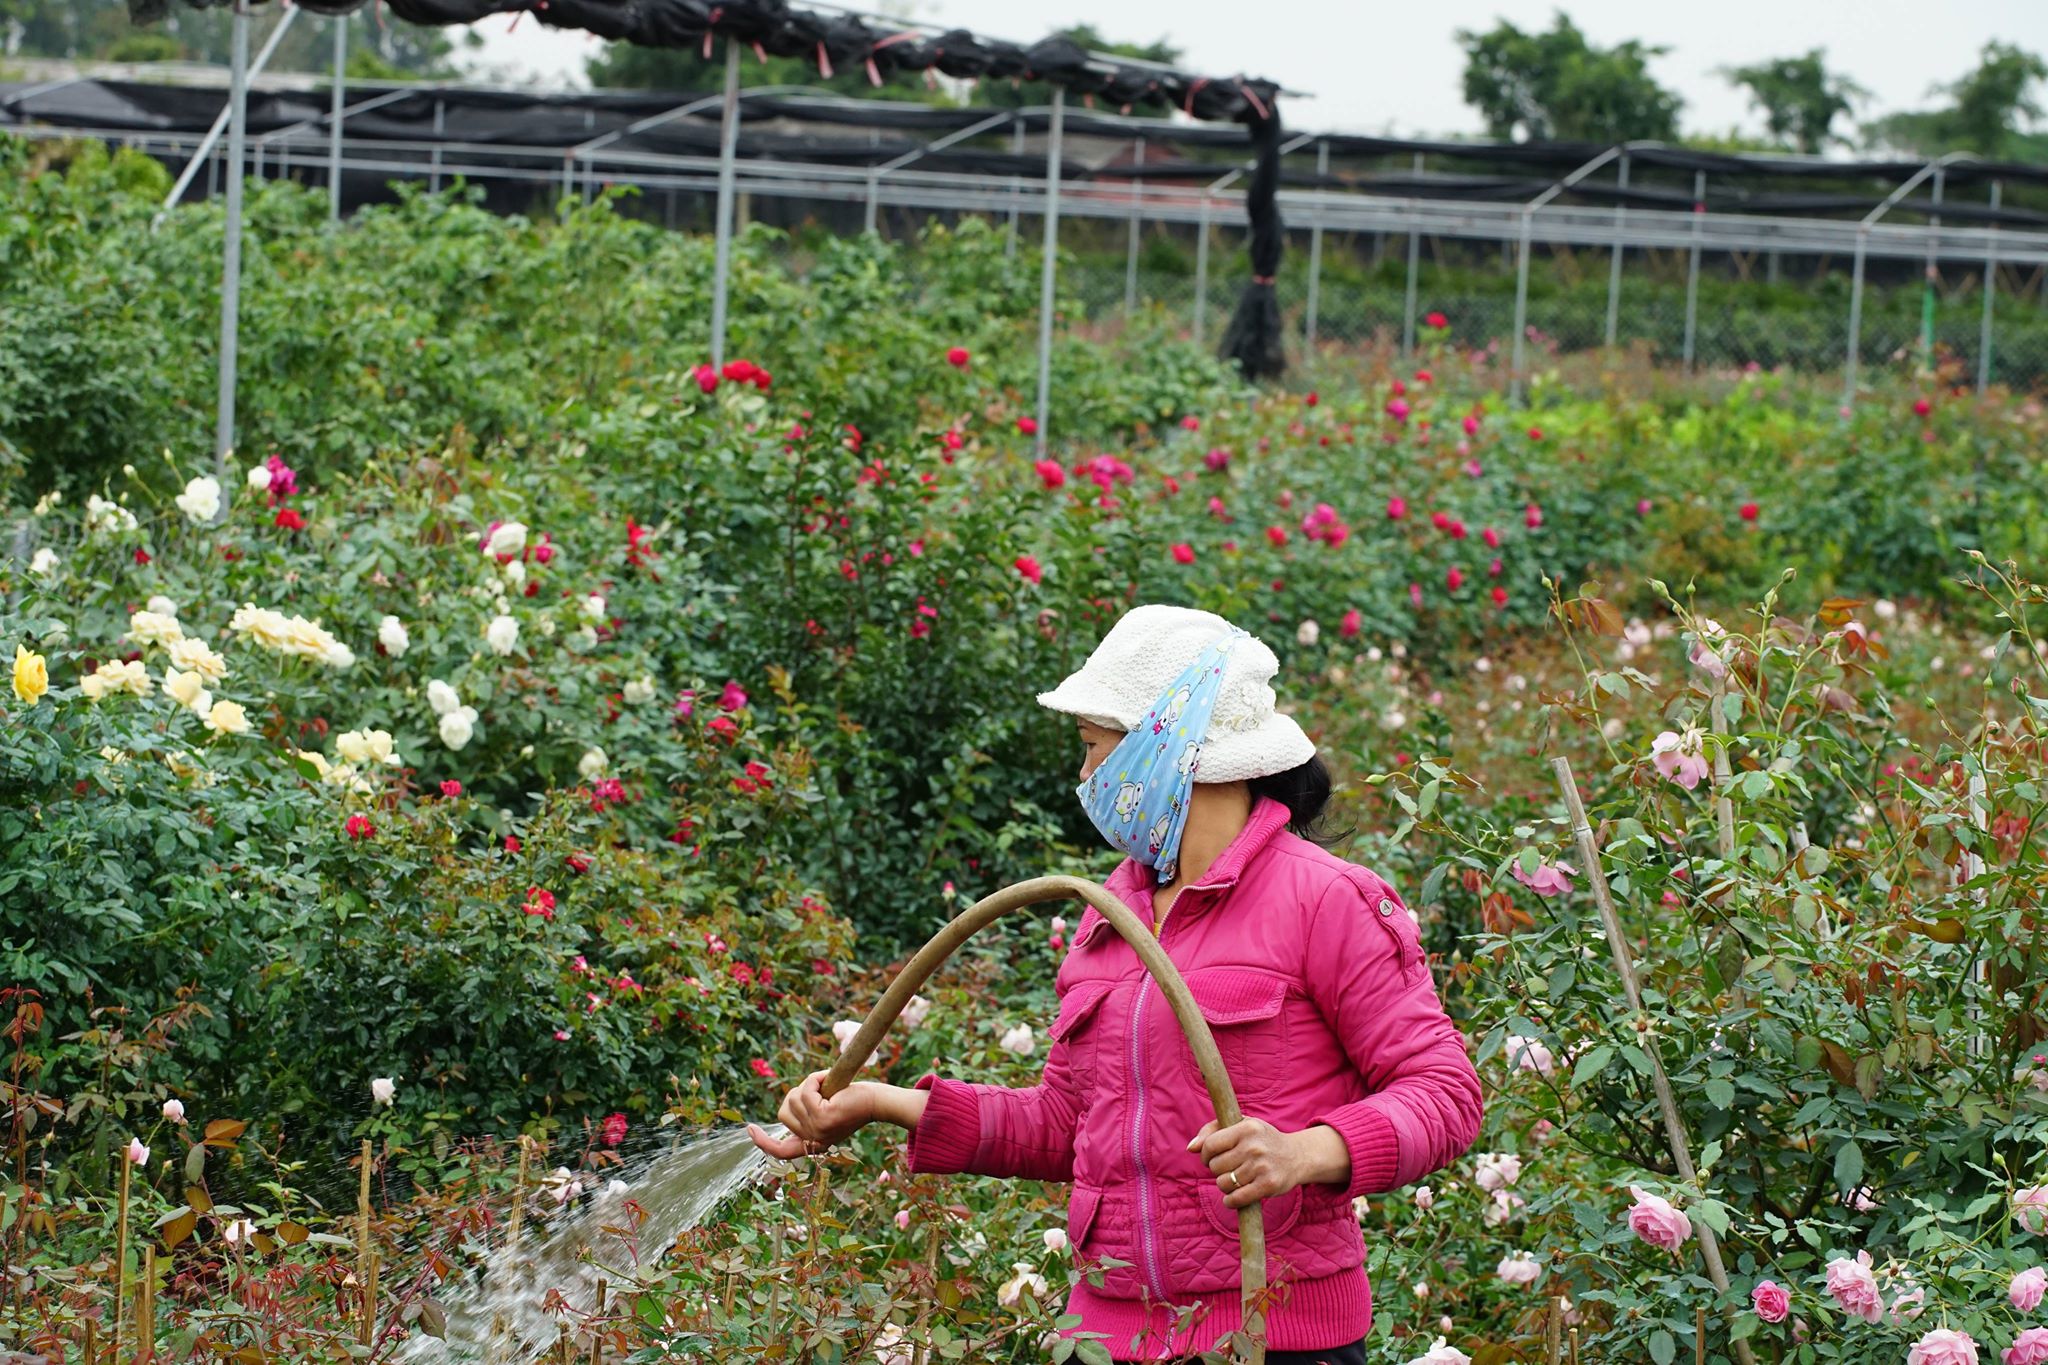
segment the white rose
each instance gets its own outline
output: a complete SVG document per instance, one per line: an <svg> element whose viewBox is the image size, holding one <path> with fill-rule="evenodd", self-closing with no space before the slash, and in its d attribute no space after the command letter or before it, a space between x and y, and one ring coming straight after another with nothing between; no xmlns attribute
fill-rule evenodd
<svg viewBox="0 0 2048 1365"><path fill-rule="evenodd" d="M605 597L594 593L586 596L581 602L581 611L584 618L592 623L601 622L605 619L606 605Z"/></svg>
<svg viewBox="0 0 2048 1365"><path fill-rule="evenodd" d="M471 740L477 715L473 707L459 706L441 716L438 728L441 740L450 750L460 750Z"/></svg>
<svg viewBox="0 0 2048 1365"><path fill-rule="evenodd" d="M272 481L272 475L266 463L250 467L246 476L246 485L250 490L258 492L267 491Z"/></svg>
<svg viewBox="0 0 2048 1365"><path fill-rule="evenodd" d="M596 648L598 642L595 633L586 626L578 629L567 637L566 643L572 651L581 654L587 654Z"/></svg>
<svg viewBox="0 0 2048 1365"><path fill-rule="evenodd" d="M175 504L193 523L204 524L212 522L221 510L221 488L218 482L209 476L199 476L188 481L183 492L174 499Z"/></svg>
<svg viewBox="0 0 2048 1365"><path fill-rule="evenodd" d="M639 678L628 682L623 687L623 699L630 704L642 704L652 700L656 692L655 684L651 676L643 675Z"/></svg>
<svg viewBox="0 0 2048 1365"><path fill-rule="evenodd" d="M1033 1032L1028 1024L1020 1024L1002 1034L999 1044L1003 1049L1022 1056L1031 1054L1035 1046Z"/></svg>
<svg viewBox="0 0 2048 1365"><path fill-rule="evenodd" d="M395 658L402 657L409 648L409 634L406 627L396 616L386 615L381 618L378 629L378 639L388 656Z"/></svg>
<svg viewBox="0 0 2048 1365"><path fill-rule="evenodd" d="M437 716L444 716L461 707L462 703L459 695L453 687L442 680L434 679L427 684L427 694L430 707Z"/></svg>
<svg viewBox="0 0 2048 1365"><path fill-rule="evenodd" d="M339 735L336 740L336 752L346 762L359 765L370 761L370 750L367 736L361 731L349 731Z"/></svg>
<svg viewBox="0 0 2048 1365"><path fill-rule="evenodd" d="M1299 624L1296 634L1297 643L1305 648L1315 645L1319 639L1320 629L1319 624L1314 619L1305 619Z"/></svg>
<svg viewBox="0 0 2048 1365"><path fill-rule="evenodd" d="M836 1021L832 1028L832 1032L838 1044L840 1053L844 1054L852 1043L861 1025L859 1021L849 1020ZM864 1065L872 1065L878 1056L878 1051L871 1051Z"/></svg>
<svg viewBox="0 0 2048 1365"><path fill-rule="evenodd" d="M177 604L167 596L160 594L154 594L147 601L145 605L146 610L165 616L176 617L179 610Z"/></svg>
<svg viewBox="0 0 2048 1365"><path fill-rule="evenodd" d="M370 1086L373 1102L378 1105L389 1106L393 1104L395 1099L395 1081L388 1077L379 1077L371 1079Z"/></svg>
<svg viewBox="0 0 2048 1365"><path fill-rule="evenodd" d="M1001 1285L998 1290L998 1303L1004 1307L1011 1307L1017 1304L1027 1290L1037 1299L1043 1299L1047 1292L1048 1286L1044 1277L1034 1271L1029 1263L1018 1262L1014 1264L1015 1276Z"/></svg>
<svg viewBox="0 0 2048 1365"><path fill-rule="evenodd" d="M592 747L581 756L578 763L578 771L587 780L593 780L603 775L608 768L608 758L602 748Z"/></svg>
<svg viewBox="0 0 2048 1365"><path fill-rule="evenodd" d="M129 639L142 644L152 643L170 645L184 638L181 625L175 617L144 610L133 613L130 618Z"/></svg>
<svg viewBox="0 0 2048 1365"><path fill-rule="evenodd" d="M515 587L523 586L526 578L526 571L523 561L515 559L504 564L501 573L505 582Z"/></svg>
<svg viewBox="0 0 2048 1365"><path fill-rule="evenodd" d="M59 566L59 558L53 549L47 546L37 549L31 560L30 573L40 576L53 574Z"/></svg>
<svg viewBox="0 0 2048 1365"><path fill-rule="evenodd" d="M1070 1244L1068 1235L1063 1229L1057 1228L1045 1229L1042 1235L1045 1248L1047 1252L1056 1254L1068 1250Z"/></svg>
<svg viewBox="0 0 2048 1365"><path fill-rule="evenodd" d="M507 555L517 556L523 552L526 543L527 527L522 522L510 521L500 525L490 534L482 553L492 557Z"/></svg>
<svg viewBox="0 0 2048 1365"><path fill-rule="evenodd" d="M519 631L518 621L508 615L501 614L493 618L486 628L485 639L493 651L502 656L509 656L517 646Z"/></svg>
<svg viewBox="0 0 2048 1365"><path fill-rule="evenodd" d="M931 1002L920 995L913 995L899 1014L899 1021L906 1029L915 1029L921 1026L931 1009Z"/></svg>

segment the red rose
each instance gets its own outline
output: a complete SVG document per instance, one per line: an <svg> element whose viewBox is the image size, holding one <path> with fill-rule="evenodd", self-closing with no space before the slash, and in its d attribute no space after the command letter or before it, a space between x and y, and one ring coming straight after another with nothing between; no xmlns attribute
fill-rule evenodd
<svg viewBox="0 0 2048 1365"><path fill-rule="evenodd" d="M1046 488L1051 489L1063 486L1067 478L1066 471L1054 460L1038 460L1034 465L1035 470L1041 478Z"/></svg>
<svg viewBox="0 0 2048 1365"><path fill-rule="evenodd" d="M1171 554L1175 561L1183 565L1193 564L1195 558L1195 553L1191 545L1184 543L1176 543L1171 548Z"/></svg>
<svg viewBox="0 0 2048 1365"><path fill-rule="evenodd" d="M450 779L440 782L440 792L446 798L452 799L461 796L463 788L459 780Z"/></svg>
<svg viewBox="0 0 2048 1365"><path fill-rule="evenodd" d="M623 1113L614 1112L604 1120L602 1128L602 1140L607 1147L617 1147L626 1135L628 1128L628 1119Z"/></svg>
<svg viewBox="0 0 2048 1365"><path fill-rule="evenodd" d="M1744 521L1755 522L1759 514L1758 504L1752 501L1744 503L1739 509L1739 514Z"/></svg>
<svg viewBox="0 0 2048 1365"><path fill-rule="evenodd" d="M1013 565L1023 577L1034 585L1042 583L1042 567L1036 558L1027 554L1017 556Z"/></svg>
<svg viewBox="0 0 2048 1365"><path fill-rule="evenodd" d="M359 841L373 837L375 833L374 825L368 817L360 814L348 816L344 825L345 831L349 839Z"/></svg>
<svg viewBox="0 0 2048 1365"><path fill-rule="evenodd" d="M1448 318L1441 311L1432 311L1425 316L1425 324L1433 329L1442 330L1448 328Z"/></svg>
<svg viewBox="0 0 2048 1365"><path fill-rule="evenodd" d="M1019 432L1028 435L1035 434L1039 428L1035 418L1028 416L1022 416L1017 419L1016 427Z"/></svg>
<svg viewBox="0 0 2048 1365"><path fill-rule="evenodd" d="M957 368L966 368L970 362L970 353L965 347L957 346L950 347L946 354L947 362Z"/></svg>
<svg viewBox="0 0 2048 1365"><path fill-rule="evenodd" d="M277 512L274 519L274 525L279 528L296 532L304 529L306 523L299 511L290 507L284 507Z"/></svg>

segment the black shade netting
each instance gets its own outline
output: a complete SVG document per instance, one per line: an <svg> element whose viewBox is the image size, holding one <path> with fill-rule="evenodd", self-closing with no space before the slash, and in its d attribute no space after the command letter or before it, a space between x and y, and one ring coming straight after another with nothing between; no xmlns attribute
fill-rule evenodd
<svg viewBox="0 0 2048 1365"><path fill-rule="evenodd" d="M1242 291L1222 340L1220 356L1236 363L1243 374L1250 379L1276 378L1286 370L1283 323L1276 292L1276 275L1282 257L1284 226L1277 203L1280 163L1281 123L1276 105L1268 103L1264 116L1250 119L1256 163L1246 197L1252 279Z"/></svg>

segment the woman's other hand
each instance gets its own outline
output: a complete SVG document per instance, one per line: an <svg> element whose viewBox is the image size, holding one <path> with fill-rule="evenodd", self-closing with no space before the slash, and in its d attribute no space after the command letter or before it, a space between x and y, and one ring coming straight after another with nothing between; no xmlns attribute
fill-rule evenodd
<svg viewBox="0 0 2048 1365"><path fill-rule="evenodd" d="M748 1124L748 1133L758 1147L772 1156L787 1160L806 1155L816 1155L878 1118L873 1084L856 1082L828 1099L820 1085L830 1072L820 1070L811 1073L783 1097L777 1118L791 1132L789 1138L774 1138L758 1125Z"/></svg>
<svg viewBox="0 0 2048 1365"><path fill-rule="evenodd" d="M1188 1150L1200 1155L1216 1177L1227 1208L1236 1209L1280 1195L1305 1183L1346 1183L1350 1173L1350 1153L1340 1133L1324 1124L1296 1133L1283 1132L1264 1120L1248 1117L1226 1128L1211 1119L1188 1144Z"/></svg>

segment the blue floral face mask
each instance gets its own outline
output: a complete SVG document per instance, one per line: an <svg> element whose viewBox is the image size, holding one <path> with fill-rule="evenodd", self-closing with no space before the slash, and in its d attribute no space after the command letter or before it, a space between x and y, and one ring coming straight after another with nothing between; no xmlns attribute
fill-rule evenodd
<svg viewBox="0 0 2048 1365"><path fill-rule="evenodd" d="M1220 688L1226 657L1247 632L1235 629L1212 644L1170 685L1152 709L1076 788L1084 810L1110 845L1155 870L1162 885L1174 878L1202 745Z"/></svg>

